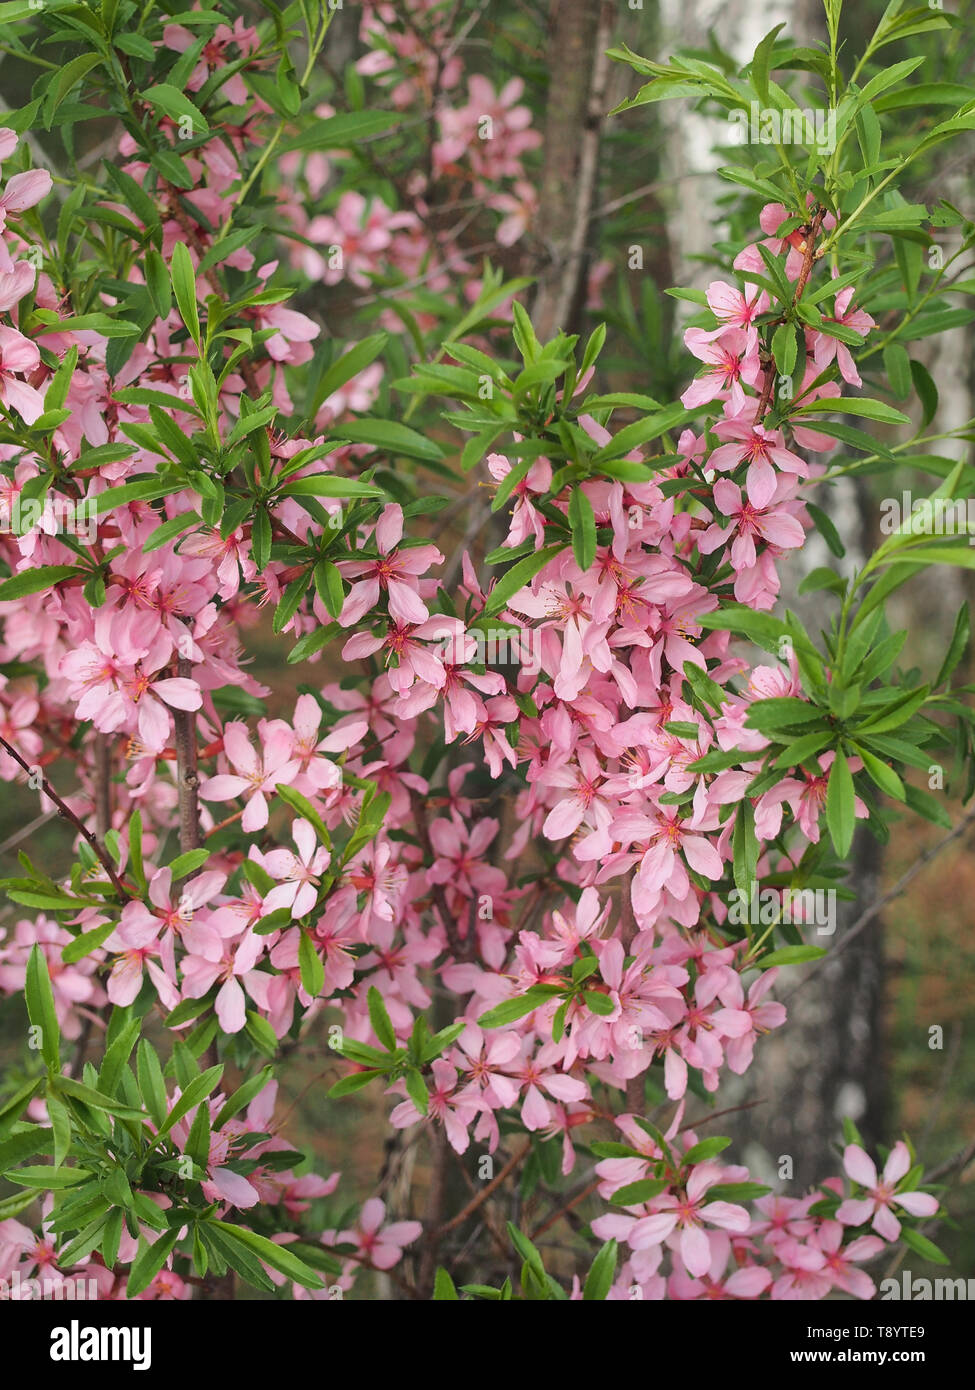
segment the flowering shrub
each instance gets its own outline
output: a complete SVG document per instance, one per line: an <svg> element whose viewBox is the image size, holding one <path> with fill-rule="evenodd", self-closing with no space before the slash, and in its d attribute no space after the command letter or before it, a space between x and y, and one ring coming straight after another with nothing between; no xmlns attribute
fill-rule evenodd
<svg viewBox="0 0 975 1390"><path fill-rule="evenodd" d="M793 895L838 887L858 820L882 836L886 800L939 822L943 808L904 775L960 741L964 771L972 765L970 712L952 687L968 618L932 680L901 673L883 602L923 565L972 563L969 545L898 530L848 579L818 568L806 584L837 596L837 614L817 641L777 605L782 573L814 524L836 542L812 489L858 465L828 461L839 443L868 462L892 457L882 427L912 422L890 401L927 382L906 351L916 313L888 249L925 241L928 210L896 192L896 176L918 153L975 126L967 108L937 123L895 168L881 161L877 101L906 68L881 69L861 89L837 64L835 2L821 74L839 115L837 147L808 162L729 172L760 201L752 239L700 296L683 340L701 368L676 402L594 386L607 329L540 342L519 298L527 283L475 262L441 212L448 196L473 198L501 247L515 246L535 214L525 163L541 140L517 78L496 89L463 66L443 3L362 7L365 54L333 93L315 85L334 10L306 0L253 26L223 4L183 9L122 3L90 10L50 3L15 29L25 56L46 33L69 52L1 131L0 377L3 516L1 776L26 782L77 833L69 872L50 874L25 854L5 890L22 915L0 940L0 989L27 998L29 1063L0 1108L0 1171L19 1191L0 1202L0 1275L92 1277L102 1298L180 1298L233 1286L310 1298L339 1298L367 1271L391 1271L420 1297L457 1298L443 1239L483 1205L488 1188L431 1224L398 1218L377 1195L354 1207L284 1139L275 1075L301 1040L332 1061L331 1105L369 1086L390 1098L389 1125L482 1160L514 1141L529 1184L550 1191L595 1157L598 1242L567 1292L530 1235L510 1226L524 1298L871 1298L875 1283L861 1266L898 1239L938 1259L920 1225L940 1211L911 1148L898 1140L878 1170L848 1121L842 1173L806 1195L774 1195L684 1113L748 1068L761 1036L788 1023L773 994L781 970L824 956L815 921L785 910ZM731 110L770 96L770 68L790 64L770 35L744 77L615 52L650 80L629 106L690 90ZM31 129L73 131L109 116L116 138L77 181L32 166ZM311 312L308 284L370 292L379 330L339 351ZM466 476L491 490L495 548L440 548ZM371 156L414 111L433 125L428 167L379 177ZM245 636L268 616L283 661L301 678L282 705L249 669ZM472 1297L511 1298L510 1283L463 1285ZM960 464L935 493L950 498L963 476ZM68 763L78 787L58 793Z"/></svg>

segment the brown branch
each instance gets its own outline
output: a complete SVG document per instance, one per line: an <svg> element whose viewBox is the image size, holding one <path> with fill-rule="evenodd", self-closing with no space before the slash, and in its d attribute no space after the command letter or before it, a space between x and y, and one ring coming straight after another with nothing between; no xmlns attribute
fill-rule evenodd
<svg viewBox="0 0 975 1390"><path fill-rule="evenodd" d="M817 965L828 959L832 960L849 946L871 923L890 902L901 896L911 882L923 868L935 858L951 843L962 836L975 819L975 805L973 805L949 834L921 854L911 867L896 881L892 887L861 914L831 952L812 964ZM787 1005L812 978L812 971L781 1001Z"/></svg>
<svg viewBox="0 0 975 1390"><path fill-rule="evenodd" d="M750 1109L768 1102L763 1097L759 1099L733 1106L723 1110L717 1111L696 1120L689 1121L680 1127L677 1133L682 1133L687 1130L695 1130L721 1117Z"/></svg>
<svg viewBox="0 0 975 1390"><path fill-rule="evenodd" d="M587 1197L596 1191L603 1179L597 1178L586 1186L567 1203L538 1226L531 1231L530 1237L533 1241L555 1224L572 1210Z"/></svg>
<svg viewBox="0 0 975 1390"><path fill-rule="evenodd" d="M461 1224L481 1206L497 1189L530 1151L532 1140L528 1140L524 1145L511 1156L496 1176L458 1213L438 1229L435 1233L437 1241L444 1235Z"/></svg>
<svg viewBox="0 0 975 1390"><path fill-rule="evenodd" d="M175 709L173 713L177 759L177 777L180 849L183 853L200 847L201 843L199 813L196 720L194 712ZM188 659L180 657L177 662L177 674L182 679L190 679L192 667Z"/></svg>
<svg viewBox="0 0 975 1390"><path fill-rule="evenodd" d="M57 806L59 815L69 821L90 847L98 859L116 890L123 900L127 901L133 896L125 887L119 877L109 855L93 834L88 830L80 819L67 805L57 793L47 778L41 773L41 783L44 794ZM20 766L30 777L39 771L38 767L28 764L14 747L0 736L0 745Z"/></svg>

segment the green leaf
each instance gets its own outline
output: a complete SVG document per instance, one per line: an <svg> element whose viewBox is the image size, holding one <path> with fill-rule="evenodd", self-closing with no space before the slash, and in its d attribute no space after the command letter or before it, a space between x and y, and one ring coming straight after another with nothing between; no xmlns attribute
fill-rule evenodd
<svg viewBox="0 0 975 1390"><path fill-rule="evenodd" d="M140 1093L148 1112L157 1126L164 1122L168 1103L166 1089L158 1056L150 1042L144 1038L139 1043L137 1054L137 1074Z"/></svg>
<svg viewBox="0 0 975 1390"><path fill-rule="evenodd" d="M736 887L748 897L751 891L751 886L755 879L760 848L754 827L754 809L750 801L745 799L738 808L732 837L733 859L733 876Z"/></svg>
<svg viewBox="0 0 975 1390"><path fill-rule="evenodd" d="M459 1295L453 1280L447 1270L442 1267L436 1269L433 1297L433 1301L459 1301Z"/></svg>
<svg viewBox="0 0 975 1390"><path fill-rule="evenodd" d="M345 596L341 574L333 562L321 559L315 566L313 574L316 589L326 609L332 618L337 619L343 606Z"/></svg>
<svg viewBox="0 0 975 1390"><path fill-rule="evenodd" d="M314 999L320 994L324 986L324 968L322 960L308 933L302 929L299 941L299 968L302 987L309 996Z"/></svg>
<svg viewBox="0 0 975 1390"><path fill-rule="evenodd" d="M421 1073L414 1069L410 1069L405 1076L406 1090L414 1105L421 1115L427 1115L429 1108L429 1093Z"/></svg>
<svg viewBox="0 0 975 1390"><path fill-rule="evenodd" d="M38 1199L34 1190L28 1189L22 1192L0 1199L0 1221L17 1217L33 1203Z"/></svg>
<svg viewBox="0 0 975 1390"><path fill-rule="evenodd" d="M368 1009L371 1024L376 1035L384 1047L389 1051L394 1051L397 1046L396 1036L384 1002L378 989L374 986L370 986L367 997Z"/></svg>
<svg viewBox="0 0 975 1390"><path fill-rule="evenodd" d="M366 497L385 497L383 489L375 485L335 474L322 473L294 479L278 491L277 497L299 497L303 496L337 498Z"/></svg>
<svg viewBox="0 0 975 1390"><path fill-rule="evenodd" d="M443 457L443 451L433 440L396 421L360 418L343 424L341 431L343 437L353 442L371 445L393 457L401 456L429 461L440 461Z"/></svg>
<svg viewBox="0 0 975 1390"><path fill-rule="evenodd" d="M309 417L314 418L327 400L351 379L357 375L381 353L388 340L388 333L377 333L358 342L329 366L316 384L314 394L306 412ZM374 113L382 116L387 113Z"/></svg>
<svg viewBox="0 0 975 1390"><path fill-rule="evenodd" d="M853 780L846 757L841 750L837 750L829 775L826 802L826 814L827 824L833 845L840 858L845 858L851 846L855 825L855 797Z"/></svg>
<svg viewBox="0 0 975 1390"><path fill-rule="evenodd" d="M951 818L947 810L936 797L931 796L928 792L914 786L910 782L904 785L906 803L911 810L928 820L947 829L953 828Z"/></svg>
<svg viewBox="0 0 975 1390"><path fill-rule="evenodd" d="M201 347L201 335L197 297L196 276L188 250L183 242L177 241L174 246L171 261L171 274L173 290L182 320L197 347Z"/></svg>
<svg viewBox="0 0 975 1390"><path fill-rule="evenodd" d="M384 1075L383 1070L373 1068L354 1073L341 1079L332 1086L328 1093L329 1098L336 1099L356 1092L362 1089L377 1077Z"/></svg>
<svg viewBox="0 0 975 1390"><path fill-rule="evenodd" d="M939 392L927 368L918 361L910 359L910 371L915 390L922 405L923 411L921 423L921 428L926 429L934 417L938 409L939 401Z"/></svg>
<svg viewBox="0 0 975 1390"><path fill-rule="evenodd" d="M896 398L903 400L910 395L912 387L912 379L908 354L906 350L901 344L892 342L886 345L883 351L884 366L891 385L891 389Z"/></svg>
<svg viewBox="0 0 975 1390"><path fill-rule="evenodd" d="M950 1261L940 1248L918 1231L902 1224L900 1238L904 1244L928 1261L936 1264L949 1265Z"/></svg>
<svg viewBox="0 0 975 1390"><path fill-rule="evenodd" d="M877 786L888 795L899 801L904 801L906 796L904 785L897 773L885 762L859 745L855 745L857 753L861 759L868 774Z"/></svg>
<svg viewBox="0 0 975 1390"><path fill-rule="evenodd" d="M138 1251L128 1273L126 1288L126 1298L132 1298L146 1289L161 1269L179 1240L181 1230L177 1228L162 1235L150 1245L146 1243L145 1238L140 1235Z"/></svg>
<svg viewBox="0 0 975 1390"><path fill-rule="evenodd" d="M19 1185L37 1189L51 1190L66 1189L86 1181L92 1177L92 1171L82 1168L60 1168L49 1165L39 1165L20 1168L4 1173L4 1178Z"/></svg>
<svg viewBox="0 0 975 1390"><path fill-rule="evenodd" d="M730 1138L716 1136L704 1140L693 1146L682 1156L682 1161L686 1166L707 1161L712 1159L729 1147L732 1142Z"/></svg>
<svg viewBox="0 0 975 1390"><path fill-rule="evenodd" d="M500 612L511 598L523 588L553 559L563 551L564 546L560 543L546 546L520 560L509 569L494 586L487 597L483 612L483 616L493 616Z"/></svg>
<svg viewBox="0 0 975 1390"><path fill-rule="evenodd" d="M957 615L951 641L934 685L936 689L946 682L958 665L967 648L970 634L970 616L969 605L965 601Z"/></svg>
<svg viewBox="0 0 975 1390"><path fill-rule="evenodd" d="M357 143L383 133L403 120L403 115L395 111L368 110L346 112L313 121L302 133L287 140L279 148L282 153L298 150L311 150L355 148Z"/></svg>
<svg viewBox="0 0 975 1390"><path fill-rule="evenodd" d="M212 1067L194 1077L183 1088L180 1096L159 1127L158 1134L160 1139L186 1114L209 1095L218 1083L223 1071L223 1064Z"/></svg>
<svg viewBox="0 0 975 1390"><path fill-rule="evenodd" d="M7 602L49 589L58 583L73 576L86 573L80 566L39 566L15 575L0 584L0 602Z"/></svg>
<svg viewBox="0 0 975 1390"><path fill-rule="evenodd" d="M843 558L846 552L838 530L828 514L815 504L807 502L806 508L817 529L823 537L832 553L839 558Z"/></svg>
<svg viewBox="0 0 975 1390"><path fill-rule="evenodd" d="M583 1301L604 1301L612 1285L615 1276L618 1246L615 1238L605 1242L595 1257L586 1278L583 1289Z"/></svg>
<svg viewBox="0 0 975 1390"><path fill-rule="evenodd" d="M53 1153L56 1168L66 1159L70 1148L72 1131L71 1117L65 1105L50 1093L45 1098L46 1108L52 1129L53 1141Z"/></svg>
<svg viewBox="0 0 975 1390"><path fill-rule="evenodd" d="M608 1016L614 1012L616 1007L608 995L597 990L588 990L583 992L583 1000L590 1011L599 1016Z"/></svg>
<svg viewBox="0 0 975 1390"><path fill-rule="evenodd" d="M547 998L559 991L557 986L547 987L532 986L526 994L502 1002L480 1016L477 1021L482 1028L489 1029L500 1027L524 1017L546 1002Z"/></svg>
<svg viewBox="0 0 975 1390"><path fill-rule="evenodd" d="M852 415L891 424L911 424L910 417L883 402L872 399L845 396L841 398L822 398L805 403L800 409L792 413L803 416L829 412Z"/></svg>
<svg viewBox="0 0 975 1390"><path fill-rule="evenodd" d="M782 324L775 331L772 341L772 350L776 367L780 375L791 377L796 362L798 350L795 324Z"/></svg>
<svg viewBox="0 0 975 1390"><path fill-rule="evenodd" d="M210 851L203 848L188 851L176 857L168 866L171 872L173 883L178 881L202 867L210 857Z"/></svg>
<svg viewBox="0 0 975 1390"><path fill-rule="evenodd" d="M572 548L577 565L584 573L590 569L595 559L597 543L596 525L594 513L590 500L580 487L576 486L572 489L568 509L568 517L572 535Z"/></svg>
<svg viewBox="0 0 975 1390"><path fill-rule="evenodd" d="M771 1187L752 1182L742 1182L739 1183L716 1184L708 1189L703 1199L705 1203L717 1200L728 1201L737 1203L756 1200L768 1194L772 1191Z"/></svg>
<svg viewBox="0 0 975 1390"><path fill-rule="evenodd" d="M141 1111L117 1101L116 1099L72 1078L61 1075L52 1085L58 1093L80 1102L96 1110L104 1111L118 1117L140 1121L146 1119Z"/></svg>
<svg viewBox="0 0 975 1390"><path fill-rule="evenodd" d="M140 98L155 109L159 113L177 123L189 121L191 125L191 134L195 136L209 134L209 126L204 116L189 98L174 86L162 82L139 92Z"/></svg>
<svg viewBox="0 0 975 1390"><path fill-rule="evenodd" d="M798 964L822 958L826 953L825 948L809 945L793 945L780 948L762 957L759 963L762 969L778 966Z"/></svg>
<svg viewBox="0 0 975 1390"><path fill-rule="evenodd" d="M668 1179L643 1179L625 1185L614 1193L611 1200L614 1205L627 1206L641 1205L655 1197L668 1188L669 1184Z"/></svg>
<svg viewBox="0 0 975 1390"><path fill-rule="evenodd" d="M27 1009L32 1026L40 1029L41 1053L50 1073L56 1073L60 1067L59 1041L60 1033L46 958L39 945L35 944L32 948L26 971L25 990Z"/></svg>
<svg viewBox="0 0 975 1390"><path fill-rule="evenodd" d="M244 1245L265 1263L304 1287L318 1290L325 1286L323 1280L306 1264L290 1252L286 1246L277 1244L253 1231L223 1221L219 1223L222 1234Z"/></svg>
<svg viewBox="0 0 975 1390"><path fill-rule="evenodd" d="M624 427L605 445L600 448L593 457L593 465L597 470L604 461L618 458L676 428L693 418L695 412L687 410L679 404L674 404L659 412Z"/></svg>

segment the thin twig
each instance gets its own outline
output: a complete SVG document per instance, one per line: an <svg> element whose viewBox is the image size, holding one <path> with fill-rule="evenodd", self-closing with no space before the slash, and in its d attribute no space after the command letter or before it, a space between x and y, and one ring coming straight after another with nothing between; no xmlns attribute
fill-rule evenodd
<svg viewBox="0 0 975 1390"><path fill-rule="evenodd" d="M949 834L921 854L911 867L898 879L892 887L861 914L829 954L819 959L814 965L833 960L851 944L881 912L885 906L902 894L910 883L924 867L940 854L949 844L961 837L975 819L975 805L973 805ZM783 1003L788 1004L808 982L813 977L811 972L784 998Z"/></svg>
<svg viewBox="0 0 975 1390"><path fill-rule="evenodd" d="M435 1234L438 1240L444 1235L462 1223L487 1200L521 1161L525 1158L531 1147L531 1140L529 1140L513 1154L492 1181L457 1214L439 1228Z"/></svg>
<svg viewBox="0 0 975 1390"><path fill-rule="evenodd" d="M122 883L107 852L96 838L57 793L49 781L38 768L27 763L19 753L4 739L0 736L0 745L20 766L30 776L39 774L44 794L58 807L58 814L69 821L90 847L102 865L119 895L127 902L132 896Z"/></svg>

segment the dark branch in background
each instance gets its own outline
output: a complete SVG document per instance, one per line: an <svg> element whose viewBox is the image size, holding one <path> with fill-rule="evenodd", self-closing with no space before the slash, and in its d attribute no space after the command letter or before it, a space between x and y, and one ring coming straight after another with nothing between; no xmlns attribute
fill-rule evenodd
<svg viewBox="0 0 975 1390"><path fill-rule="evenodd" d="M528 1154L531 1148L530 1138L523 1146L515 1151L493 1179L459 1212L439 1228L436 1234L438 1238L460 1225L472 1215L500 1186L508 1176Z"/></svg>
<svg viewBox="0 0 975 1390"><path fill-rule="evenodd" d="M538 239L551 258L549 266L542 271L532 315L536 333L543 343L560 330L571 333L576 314L584 301L587 233L592 215L609 66L606 50L612 37L613 9L605 0L553 0L550 15L550 32L559 54L558 73L553 76L547 103L544 142L545 158L539 200Z"/></svg>
<svg viewBox="0 0 975 1390"><path fill-rule="evenodd" d="M66 804L38 768L27 763L14 747L0 736L0 745L20 766L29 776L40 773L42 788L45 794L57 807L59 815L69 821L90 847L107 873L110 880L122 899L127 902L132 895L124 886L108 853L75 813Z"/></svg>
<svg viewBox="0 0 975 1390"><path fill-rule="evenodd" d="M975 820L975 805L973 805L949 834L921 854L887 892L878 899L860 915L829 954L828 959L832 960L849 946L873 921L888 903L901 896L911 882L923 868L935 858L950 844L961 837ZM784 998L783 1003L788 1004L805 986L813 976L813 970ZM827 958L814 963L814 967Z"/></svg>
<svg viewBox="0 0 975 1390"><path fill-rule="evenodd" d="M183 853L201 847L198 792L199 782L197 766L196 719L195 712L173 709L177 761L177 776L180 848ZM191 676L191 663L187 659L180 657L177 662L177 675L188 680Z"/></svg>

